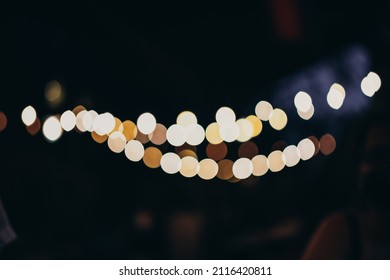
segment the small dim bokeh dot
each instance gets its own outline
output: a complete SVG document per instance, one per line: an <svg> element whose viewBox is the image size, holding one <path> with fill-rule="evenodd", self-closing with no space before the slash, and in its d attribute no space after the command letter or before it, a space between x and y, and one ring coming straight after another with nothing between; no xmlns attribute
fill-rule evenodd
<svg viewBox="0 0 390 280"><path fill-rule="evenodd" d="M7 117L4 112L1 112L0 110L0 132L4 131L6 129L7 125L8 122Z"/></svg>

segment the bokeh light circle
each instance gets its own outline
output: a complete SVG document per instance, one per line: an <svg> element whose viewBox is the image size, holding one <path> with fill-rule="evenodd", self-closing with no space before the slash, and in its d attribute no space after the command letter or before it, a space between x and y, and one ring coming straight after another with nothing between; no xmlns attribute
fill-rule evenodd
<svg viewBox="0 0 390 280"><path fill-rule="evenodd" d="M233 166L234 162L232 160L228 159L223 159L218 162L218 170L217 177L222 180L227 180L231 179L234 175L233 174Z"/></svg>
<svg viewBox="0 0 390 280"><path fill-rule="evenodd" d="M272 128L273 128L276 130L282 130L287 124L288 119L286 113L282 110L278 108L277 108L273 110L270 115L269 122Z"/></svg>
<svg viewBox="0 0 390 280"><path fill-rule="evenodd" d="M139 131L146 135L153 132L157 124L156 119L151 113L150 113L147 112L140 115L137 120L137 126Z"/></svg>
<svg viewBox="0 0 390 280"><path fill-rule="evenodd" d="M198 124L189 124L189 125L185 127L186 141L189 144L195 146L199 145L204 141L205 137L205 132L202 126Z"/></svg>
<svg viewBox="0 0 390 280"><path fill-rule="evenodd" d="M210 180L214 178L217 175L218 171L218 165L214 160L206 158L199 162L199 169L198 176L203 179L206 180Z"/></svg>
<svg viewBox="0 0 390 280"><path fill-rule="evenodd" d="M285 166L285 160L282 151L278 150L271 152L268 157L269 169L270 171L274 172L278 172L282 170Z"/></svg>
<svg viewBox="0 0 390 280"><path fill-rule="evenodd" d="M175 153L169 152L165 154L161 157L161 159L160 164L163 171L169 174L174 174L180 171L181 167L182 167L182 163L181 158Z"/></svg>
<svg viewBox="0 0 390 280"><path fill-rule="evenodd" d="M253 169L252 174L255 176L262 176L266 174L269 169L269 164L268 159L266 156L262 155L258 155L252 158Z"/></svg>
<svg viewBox="0 0 390 280"><path fill-rule="evenodd" d="M250 159L246 158L240 158L236 160L233 165L233 173L236 178L241 179L245 179L252 175L253 167L253 165Z"/></svg>
<svg viewBox="0 0 390 280"><path fill-rule="evenodd" d="M158 148L154 147L147 147L144 152L143 161L146 166L150 168L156 168L160 167L160 162L162 155L162 153Z"/></svg>
<svg viewBox="0 0 390 280"><path fill-rule="evenodd" d="M76 117L74 113L70 110L67 110L61 115L60 122L63 129L64 130L68 132L75 128L76 122Z"/></svg>
<svg viewBox="0 0 390 280"><path fill-rule="evenodd" d="M50 117L46 119L43 125L42 130L44 136L48 141L53 142L57 141L61 136L63 131L61 125L61 124L58 118L54 116L50 116Z"/></svg>
<svg viewBox="0 0 390 280"><path fill-rule="evenodd" d="M294 103L298 111L303 112L307 112L310 108L312 105L312 100L310 96L310 95L305 92L301 91L300 91L295 95L294 99Z"/></svg>
<svg viewBox="0 0 390 280"><path fill-rule="evenodd" d="M227 107L222 107L217 111L216 116L216 121L219 125L223 126L222 125L233 123L236 121L236 116L234 112L231 108Z"/></svg>
<svg viewBox="0 0 390 280"><path fill-rule="evenodd" d="M297 111L298 115L304 120L308 120L312 118L314 114L315 110L313 105L311 105L310 109L306 112L302 112L298 110Z"/></svg>
<svg viewBox="0 0 390 280"><path fill-rule="evenodd" d="M234 142L239 137L240 133L240 129L237 123L236 122L232 122L230 123L226 123L220 126L219 133L222 139L226 142Z"/></svg>
<svg viewBox="0 0 390 280"><path fill-rule="evenodd" d="M199 163L197 159L191 156L186 156L181 159L182 162L180 172L184 177L190 178L196 176L198 173L200 168Z"/></svg>
<svg viewBox="0 0 390 280"><path fill-rule="evenodd" d="M107 142L108 146L110 150L116 153L120 153L125 149L126 145L126 139L122 132L116 131L115 131L109 135Z"/></svg>
<svg viewBox="0 0 390 280"><path fill-rule="evenodd" d="M261 101L256 105L255 110L256 115L260 120L264 121L268 121L273 110L273 107L269 102L265 101Z"/></svg>
<svg viewBox="0 0 390 280"><path fill-rule="evenodd" d="M186 127L192 124L197 124L197 119L196 115L192 112L188 111L183 111L185 112L180 113L177 118L176 123L177 124L182 125L180 126Z"/></svg>
<svg viewBox="0 0 390 280"><path fill-rule="evenodd" d="M32 106L28 106L22 110L21 118L23 122L26 126L28 126L32 125L37 117L36 111Z"/></svg>
<svg viewBox="0 0 390 280"><path fill-rule="evenodd" d="M315 146L313 142L308 138L305 138L299 142L297 147L298 147L300 154L302 160L304 161L308 160L314 156L315 152Z"/></svg>
<svg viewBox="0 0 390 280"><path fill-rule="evenodd" d="M170 126L167 131L167 141L173 146L180 146L184 144L186 140L186 132L184 127L180 125L176 124L174 124Z"/></svg>
<svg viewBox="0 0 390 280"><path fill-rule="evenodd" d="M320 139L320 149L321 153L325 155L329 155L333 153L335 151L336 147L336 141L334 137L331 134L327 133L328 134L324 134Z"/></svg>
<svg viewBox="0 0 390 280"><path fill-rule="evenodd" d="M206 138L208 141L210 143L215 145L220 143L224 141L223 140L220 134L220 127L218 123L214 122L209 125L208 126L206 129Z"/></svg>
<svg viewBox="0 0 390 280"><path fill-rule="evenodd" d="M294 145L289 145L291 146L287 146L283 151L284 158L285 162L285 165L288 167L292 167L298 164L301 158L300 152L298 148Z"/></svg>

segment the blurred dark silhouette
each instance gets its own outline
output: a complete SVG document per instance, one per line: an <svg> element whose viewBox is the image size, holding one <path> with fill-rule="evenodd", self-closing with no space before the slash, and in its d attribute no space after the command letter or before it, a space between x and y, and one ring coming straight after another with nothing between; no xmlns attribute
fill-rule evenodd
<svg viewBox="0 0 390 280"><path fill-rule="evenodd" d="M390 204L388 200L390 196L390 176L389 171L390 149L390 123L387 111L379 112L374 111L358 128L358 133L363 133L355 138L357 143L351 143L355 148L355 152L359 153L359 159L356 166L355 192L351 200L351 204L342 211L337 211L325 217L319 225L307 246L302 259L390 259Z"/></svg>
<svg viewBox="0 0 390 280"><path fill-rule="evenodd" d="M8 220L8 218L4 208L2 205L1 199L0 201L0 257L1 255L1 248L6 245L15 240L16 239L16 235L13 229Z"/></svg>

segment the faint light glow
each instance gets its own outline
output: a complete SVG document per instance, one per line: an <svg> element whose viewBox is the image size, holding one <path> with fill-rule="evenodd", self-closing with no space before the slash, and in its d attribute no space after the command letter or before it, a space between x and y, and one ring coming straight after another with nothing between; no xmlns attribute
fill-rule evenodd
<svg viewBox="0 0 390 280"><path fill-rule="evenodd" d="M215 145L210 143L207 145L206 150L206 155L210 158L216 161L218 161L223 159L226 157L228 150L228 149L227 145L223 142L220 143Z"/></svg>
<svg viewBox="0 0 390 280"><path fill-rule="evenodd" d="M250 159L246 158L240 158L234 162L233 167L233 173L236 178L241 179L245 179L249 177L252 175L253 169L253 165Z"/></svg>
<svg viewBox="0 0 390 280"><path fill-rule="evenodd" d="M311 105L310 109L306 112L302 112L298 110L297 111L298 115L304 120L308 120L312 118L314 114L315 110L313 105Z"/></svg>
<svg viewBox="0 0 390 280"><path fill-rule="evenodd" d="M266 156L262 155L258 155L252 158L253 169L252 174L255 176L262 176L266 174L269 169L269 164L268 159Z"/></svg>
<svg viewBox="0 0 390 280"><path fill-rule="evenodd" d="M199 163L197 159L191 156L186 156L181 159L181 166L180 173L185 177L190 178L196 176L198 173L200 168Z"/></svg>
<svg viewBox="0 0 390 280"><path fill-rule="evenodd" d="M223 180L227 180L231 179L234 175L233 174L233 161L229 159L224 159L218 162L218 171L217 176L218 178Z"/></svg>
<svg viewBox="0 0 390 280"><path fill-rule="evenodd" d="M169 174L174 174L180 171L182 164L181 158L176 154L171 152L167 152L169 153L166 153L161 157L160 164L163 171Z"/></svg>
<svg viewBox="0 0 390 280"><path fill-rule="evenodd" d="M335 151L336 147L336 141L334 137L331 134L327 133L320 138L320 149L321 153L325 155L329 155L333 153Z"/></svg>
<svg viewBox="0 0 390 280"><path fill-rule="evenodd" d="M61 115L60 122L63 129L63 130L68 132L75 128L76 122L76 117L74 113L72 111L68 110Z"/></svg>
<svg viewBox="0 0 390 280"><path fill-rule="evenodd" d="M196 115L192 112L188 111L183 111L185 112L180 113L177 118L176 123L181 126L186 127L192 124L197 124L197 119Z"/></svg>
<svg viewBox="0 0 390 280"><path fill-rule="evenodd" d="M254 128L252 124L249 120L242 118L238 120L237 119L236 123L239 127L239 135L236 139L240 142L245 142L251 139L253 134L254 134Z"/></svg>
<svg viewBox="0 0 390 280"><path fill-rule="evenodd" d="M108 139L108 135L100 135L93 131L92 133L91 131L91 135L93 139L96 143L102 144L103 143Z"/></svg>
<svg viewBox="0 0 390 280"><path fill-rule="evenodd" d="M301 140L298 145L297 147L298 147L300 153L301 159L305 161L308 160L314 156L315 152L315 146L313 142L308 138L304 138L306 139Z"/></svg>
<svg viewBox="0 0 390 280"><path fill-rule="evenodd" d="M51 107L55 107L61 104L64 99L64 92L63 92L61 84L57 81L53 80L55 81L50 81L45 87L44 91L45 97L48 103Z"/></svg>
<svg viewBox="0 0 390 280"><path fill-rule="evenodd" d="M315 147L315 149L314 156L318 154L320 148L320 144L318 139L316 138L318 137L313 136L309 136L308 139L310 139L313 143Z"/></svg>
<svg viewBox="0 0 390 280"><path fill-rule="evenodd" d="M265 101L261 101L256 105L255 110L256 115L260 120L264 121L268 121L273 110L273 107L269 102Z"/></svg>
<svg viewBox="0 0 390 280"><path fill-rule="evenodd" d="M43 128L42 127L43 134L46 139L51 142L54 142L58 140L61 136L63 131L61 125L61 124L57 117L53 116L52 116L48 118L44 121Z"/></svg>
<svg viewBox="0 0 390 280"><path fill-rule="evenodd" d="M146 210L140 210L142 211L138 211L134 216L134 223L137 230L146 231L147 231L153 228L154 221L153 220L153 216L151 212L152 211Z"/></svg>
<svg viewBox="0 0 390 280"><path fill-rule="evenodd" d="M273 128L276 130L281 130L287 125L287 121L288 121L286 113L282 110L278 108L275 108L271 113L269 118L269 122L272 128Z"/></svg>
<svg viewBox="0 0 390 280"><path fill-rule="evenodd" d="M157 123L156 126L155 130L150 134L148 136L151 142L156 145L161 145L165 143L167 139L167 129L163 124Z"/></svg>
<svg viewBox="0 0 390 280"><path fill-rule="evenodd" d="M254 115L251 115L246 118L246 120L247 120L251 123L252 127L252 134L251 136L252 138L258 136L261 132L263 128L262 122L258 117Z"/></svg>
<svg viewBox="0 0 390 280"><path fill-rule="evenodd" d="M222 139L226 142L234 142L239 137L240 133L240 129L237 123L233 122L229 123L226 123L222 125L220 125L219 133Z"/></svg>
<svg viewBox="0 0 390 280"><path fill-rule="evenodd" d="M146 166L150 168L158 168L160 165L160 161L162 157L162 153L158 148L154 147L148 147L144 152L143 161Z"/></svg>
<svg viewBox="0 0 390 280"><path fill-rule="evenodd" d="M285 165L288 167L292 167L298 164L300 160L301 157L299 149L294 145L289 145L291 146L287 146L283 151L284 159L285 161Z"/></svg>
<svg viewBox="0 0 390 280"><path fill-rule="evenodd" d="M127 120L122 123L123 130L122 132L125 136L127 141L129 141L135 138L137 135L138 130L134 122L130 121L131 120Z"/></svg>
<svg viewBox="0 0 390 280"><path fill-rule="evenodd" d="M345 97L345 90L340 84L336 83L334 83L331 87L327 95L327 101L330 107L336 110L338 110L343 104Z"/></svg>
<svg viewBox="0 0 390 280"><path fill-rule="evenodd" d="M205 137L205 132L202 126L198 124L190 124L185 127L186 142L191 145L195 146L199 145L204 141Z"/></svg>
<svg viewBox="0 0 390 280"><path fill-rule="evenodd" d="M37 115L35 109L31 106L27 106L22 112L21 116L23 123L27 126L28 126L32 125L37 117Z"/></svg>
<svg viewBox="0 0 390 280"><path fill-rule="evenodd" d="M76 125L77 129L81 132L85 132L86 131L86 127L85 129L83 122L83 118L84 116L87 112L88 111L84 110L80 112L76 115Z"/></svg>
<svg viewBox="0 0 390 280"><path fill-rule="evenodd" d="M154 116L150 113L144 113L140 115L137 120L137 124L138 130L144 134L148 134L153 132L156 126L156 120Z"/></svg>
<svg viewBox="0 0 390 280"><path fill-rule="evenodd" d="M181 151L190 150L196 153L197 147L195 146L190 145L186 143L183 144L183 145L176 147L175 146L175 151L178 155Z"/></svg>
<svg viewBox="0 0 390 280"><path fill-rule="evenodd" d="M32 125L26 127L27 132L31 135L33 136L37 134L40 131L41 127L41 122L39 118L36 118L36 119Z"/></svg>
<svg viewBox="0 0 390 280"><path fill-rule="evenodd" d="M77 116L79 112L84 111L82 110L86 110L86 109L83 105L79 105L77 106L72 110L75 116Z"/></svg>
<svg viewBox="0 0 390 280"><path fill-rule="evenodd" d="M272 172L278 172L282 170L285 166L285 160L282 151L278 150L271 152L268 157L269 169Z"/></svg>
<svg viewBox="0 0 390 280"><path fill-rule="evenodd" d="M270 150L272 151L279 150L281 151L285 149L288 145L285 141L281 140L274 142L272 145Z"/></svg>
<svg viewBox="0 0 390 280"><path fill-rule="evenodd" d="M93 124L93 131L100 135L109 134L115 127L115 120L114 116L110 113L106 112L107 113L99 114L99 115L95 117Z"/></svg>
<svg viewBox="0 0 390 280"><path fill-rule="evenodd" d="M257 145L253 142L252 141L248 141L248 142L243 143L239 146L238 153L239 157L246 158L250 158L250 159L254 157L259 153Z"/></svg>
<svg viewBox="0 0 390 280"><path fill-rule="evenodd" d="M305 92L301 91L299 91L295 96L294 101L295 107L296 107L298 111L303 112L303 113L308 111L312 105L312 100L310 96L310 95Z"/></svg>
<svg viewBox="0 0 390 280"><path fill-rule="evenodd" d="M188 157L192 157L196 159L198 159L198 157L195 151L188 149L183 149L185 150L181 150L178 152L177 153L180 157L181 158Z"/></svg>
<svg viewBox="0 0 390 280"><path fill-rule="evenodd" d="M224 141L223 140L220 134L220 127L218 123L214 122L209 125L208 126L206 129L206 138L208 141L210 143L215 145L220 143Z"/></svg>
<svg viewBox="0 0 390 280"><path fill-rule="evenodd" d="M120 153L125 149L126 143L126 139L124 135L120 132L119 131L115 131L109 135L107 143L110 150L116 153Z"/></svg>
<svg viewBox="0 0 390 280"><path fill-rule="evenodd" d="M237 183L241 181L241 180L237 178L234 176L226 181L229 181L227 182L233 183Z"/></svg>
<svg viewBox="0 0 390 280"><path fill-rule="evenodd" d="M4 131L6 129L8 121L6 116L4 112L0 111L0 132Z"/></svg>
<svg viewBox="0 0 390 280"><path fill-rule="evenodd" d="M221 107L216 113L216 122L221 126L228 124L234 123L236 120L236 116L234 112L231 108L227 107Z"/></svg>
<svg viewBox="0 0 390 280"><path fill-rule="evenodd" d="M173 146L179 146L183 145L186 141L186 132L184 127L180 125L176 124L174 124L170 126L167 131L167 141Z"/></svg>
<svg viewBox="0 0 390 280"><path fill-rule="evenodd" d="M214 160L207 158L199 162L199 169L198 173L199 177L205 180L209 180L214 178L217 175L218 171L218 165Z"/></svg>
<svg viewBox="0 0 390 280"><path fill-rule="evenodd" d="M259 178L254 176L251 176L241 182L242 185L245 186L252 187L250 186L254 186L259 183Z"/></svg>
<svg viewBox="0 0 390 280"><path fill-rule="evenodd" d="M149 135L144 134L139 131L138 132L135 138L137 140L143 144L147 144L150 141L149 136Z"/></svg>

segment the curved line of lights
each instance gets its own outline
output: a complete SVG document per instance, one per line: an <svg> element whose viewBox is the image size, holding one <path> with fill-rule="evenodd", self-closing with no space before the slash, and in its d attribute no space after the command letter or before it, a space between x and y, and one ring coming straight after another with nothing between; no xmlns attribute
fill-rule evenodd
<svg viewBox="0 0 390 280"><path fill-rule="evenodd" d="M313 136L303 139L296 145L288 145L282 150L276 149L267 156L258 153L257 146L250 140L260 135L263 128L263 123L268 121L272 128L279 131L286 127L288 120L287 114L281 108L274 108L268 101L260 101L255 108L255 114L242 118L237 119L234 111L228 107L222 107L215 113L215 122L210 123L205 130L197 121L196 115L188 110L179 114L175 123L168 127L158 123L154 116L149 112L141 114L135 123L129 120L123 122L108 112L100 114L93 110L86 110L81 104L72 110L67 110L59 116L50 116L43 122L42 129L44 137L50 142L54 142L59 139L64 131L90 132L93 139L98 143L106 142L110 150L118 154L124 152L129 161L138 162L143 160L144 164L151 168L161 167L163 171L169 174L179 173L185 177L193 177L197 175L204 180L209 180L216 177L234 182L253 176L262 176L268 172L279 172L285 167L292 167L303 161L311 159L319 150L326 155L331 154L336 146L336 141L330 134L326 134L319 140ZM301 91L295 95L294 104L300 117L305 120L309 120L314 114L314 108L311 97L308 93ZM41 123L33 106L27 106L22 112L21 117L29 133L34 136L41 128ZM334 83L330 88L326 98L330 107L336 110L342 107L346 94L344 89L340 84ZM381 79L375 72L370 72L361 82L361 89L366 96L371 97L381 88ZM239 150L243 148L244 152L239 153L239 158L234 161L225 158L227 151L226 143L231 143L236 141L242 143ZM207 157L199 161L195 148L206 140L208 144L206 151ZM53 89L45 98L55 100L59 95L60 88L58 84L52 84ZM167 142L175 148L175 152L167 152L163 154L157 147ZM246 152L244 146L250 142L252 149ZM144 147L149 141L155 146Z"/></svg>

